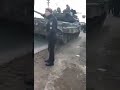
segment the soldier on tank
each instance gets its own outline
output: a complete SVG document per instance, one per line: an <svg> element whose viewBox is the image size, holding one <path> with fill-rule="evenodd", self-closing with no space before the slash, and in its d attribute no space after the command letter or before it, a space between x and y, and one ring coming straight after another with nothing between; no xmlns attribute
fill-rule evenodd
<svg viewBox="0 0 120 90"><path fill-rule="evenodd" d="M57 10L55 10L54 9L53 14L56 14L57 12Z"/></svg>
<svg viewBox="0 0 120 90"><path fill-rule="evenodd" d="M66 9L64 11L63 9L64 19L65 22L70 22L71 23L75 22L75 20L73 16L69 5L66 5Z"/></svg>
<svg viewBox="0 0 120 90"><path fill-rule="evenodd" d="M57 19L53 16L52 11L52 9L48 8L46 8L45 13L46 14L41 14L42 16L48 19L48 21L46 27L48 34L47 33L48 44L48 48L49 56L48 60L45 60L46 64L46 66L53 66L54 64L54 51L57 38L56 36L57 24Z"/></svg>
<svg viewBox="0 0 120 90"><path fill-rule="evenodd" d="M61 13L61 10L58 6L57 11L57 13Z"/></svg>
<svg viewBox="0 0 120 90"><path fill-rule="evenodd" d="M76 10L71 9L71 10L73 17L76 13L77 14Z"/></svg>
<svg viewBox="0 0 120 90"><path fill-rule="evenodd" d="M66 5L66 9L63 10L63 13L69 13L70 15L71 9L70 11L70 6L68 5Z"/></svg>

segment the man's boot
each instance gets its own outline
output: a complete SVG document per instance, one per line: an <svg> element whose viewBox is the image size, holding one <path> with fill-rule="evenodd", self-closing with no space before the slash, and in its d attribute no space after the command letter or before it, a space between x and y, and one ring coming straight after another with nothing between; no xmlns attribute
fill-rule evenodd
<svg viewBox="0 0 120 90"><path fill-rule="evenodd" d="M49 66L54 66L54 63L48 63L48 62L44 65Z"/></svg>

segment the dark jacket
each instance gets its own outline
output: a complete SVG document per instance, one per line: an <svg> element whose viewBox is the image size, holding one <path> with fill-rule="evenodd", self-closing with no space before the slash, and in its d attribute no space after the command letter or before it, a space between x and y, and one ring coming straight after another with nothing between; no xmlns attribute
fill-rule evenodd
<svg viewBox="0 0 120 90"><path fill-rule="evenodd" d="M43 15L44 17L48 19L46 26L47 32L47 36L48 40L56 40L56 36L57 24L57 19L51 14L50 16L46 17L44 16L46 15Z"/></svg>

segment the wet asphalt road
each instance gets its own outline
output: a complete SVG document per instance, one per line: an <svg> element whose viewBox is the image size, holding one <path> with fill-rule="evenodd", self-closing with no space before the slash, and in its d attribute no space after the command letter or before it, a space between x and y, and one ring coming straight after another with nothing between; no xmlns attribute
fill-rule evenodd
<svg viewBox="0 0 120 90"><path fill-rule="evenodd" d="M33 35L29 32L23 30L27 28L20 28L23 26L19 26L12 24L9 23L8 25L0 25L0 31L1 29L0 36L0 65L5 64L3 63L7 63L11 61L15 58L23 56L27 54L28 53L32 52L32 46L33 48L32 39L31 35Z"/></svg>
<svg viewBox="0 0 120 90"><path fill-rule="evenodd" d="M86 90L86 37L85 33L81 33L80 35L81 36L76 39L71 41L66 44L59 47L59 49L56 49L55 52L55 65L52 67L46 67L45 64L44 59L45 61L48 57L48 51L46 50L44 50L38 53L34 54L34 89L37 90Z"/></svg>
<svg viewBox="0 0 120 90"><path fill-rule="evenodd" d="M120 53L119 54L120 50L120 18L116 17L111 16L113 15L108 15L108 16L105 21L103 26L100 30L100 27L96 27L93 31L92 34L91 32L87 38L87 76L87 90L120 90L119 84L120 82L120 63L119 59Z"/></svg>
<svg viewBox="0 0 120 90"><path fill-rule="evenodd" d="M39 51L43 50L47 48L47 40L44 39L46 38L44 38L39 35L34 35L34 53L41 52Z"/></svg>

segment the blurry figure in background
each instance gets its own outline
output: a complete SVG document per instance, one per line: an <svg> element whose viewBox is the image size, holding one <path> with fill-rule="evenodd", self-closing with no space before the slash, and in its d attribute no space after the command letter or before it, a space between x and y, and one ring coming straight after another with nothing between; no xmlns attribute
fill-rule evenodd
<svg viewBox="0 0 120 90"><path fill-rule="evenodd" d="M112 2L113 4L112 0L109 0L108 6L109 10L110 11L108 12L113 14L113 6Z"/></svg>
<svg viewBox="0 0 120 90"><path fill-rule="evenodd" d="M72 15L76 22L79 22L79 19L77 15L75 14L77 14L76 10L72 9L71 8Z"/></svg>
<svg viewBox="0 0 120 90"><path fill-rule="evenodd" d="M55 10L54 9L53 14L56 14L57 12L57 10Z"/></svg>
<svg viewBox="0 0 120 90"><path fill-rule="evenodd" d="M53 11L53 14L61 13L61 9L59 7Z"/></svg>
<svg viewBox="0 0 120 90"><path fill-rule="evenodd" d="M76 10L71 9L72 16L75 16L73 15L77 14Z"/></svg>
<svg viewBox="0 0 120 90"><path fill-rule="evenodd" d="M113 10L113 15L115 16L119 16L120 12L120 0L112 0L112 4L113 8L112 6Z"/></svg>
<svg viewBox="0 0 120 90"><path fill-rule="evenodd" d="M64 21L64 16L62 12L61 13L61 8L58 7L55 13L54 12L54 16L58 19L56 20L63 21Z"/></svg>
<svg viewBox="0 0 120 90"><path fill-rule="evenodd" d="M63 13L65 17L64 18L65 23L66 22L70 22L71 23L75 22L75 19L73 17L73 13L72 13L69 5L66 5L66 9L63 10Z"/></svg>
<svg viewBox="0 0 120 90"><path fill-rule="evenodd" d="M70 9L70 6L68 5L66 5L66 9L63 10L63 14L61 11L60 7L58 7L56 11L55 9L53 13L54 15L57 19L58 20L68 22L73 23L77 21L79 21L77 16L74 14L77 14L76 10Z"/></svg>
<svg viewBox="0 0 120 90"><path fill-rule="evenodd" d="M57 11L57 13L61 13L61 10L58 6Z"/></svg>
<svg viewBox="0 0 120 90"><path fill-rule="evenodd" d="M78 20L78 17L75 15L77 14L76 10L71 9L72 15L74 19Z"/></svg>
<svg viewBox="0 0 120 90"><path fill-rule="evenodd" d="M69 13L69 15L71 11L70 10L70 6L68 5L66 5L66 9L63 10L63 13Z"/></svg>
<svg viewBox="0 0 120 90"><path fill-rule="evenodd" d="M81 25L81 29L85 34L86 32L86 23L82 23Z"/></svg>
<svg viewBox="0 0 120 90"><path fill-rule="evenodd" d="M73 16L69 15L71 14L66 13L64 19L65 23L66 22L74 23L76 21Z"/></svg>

